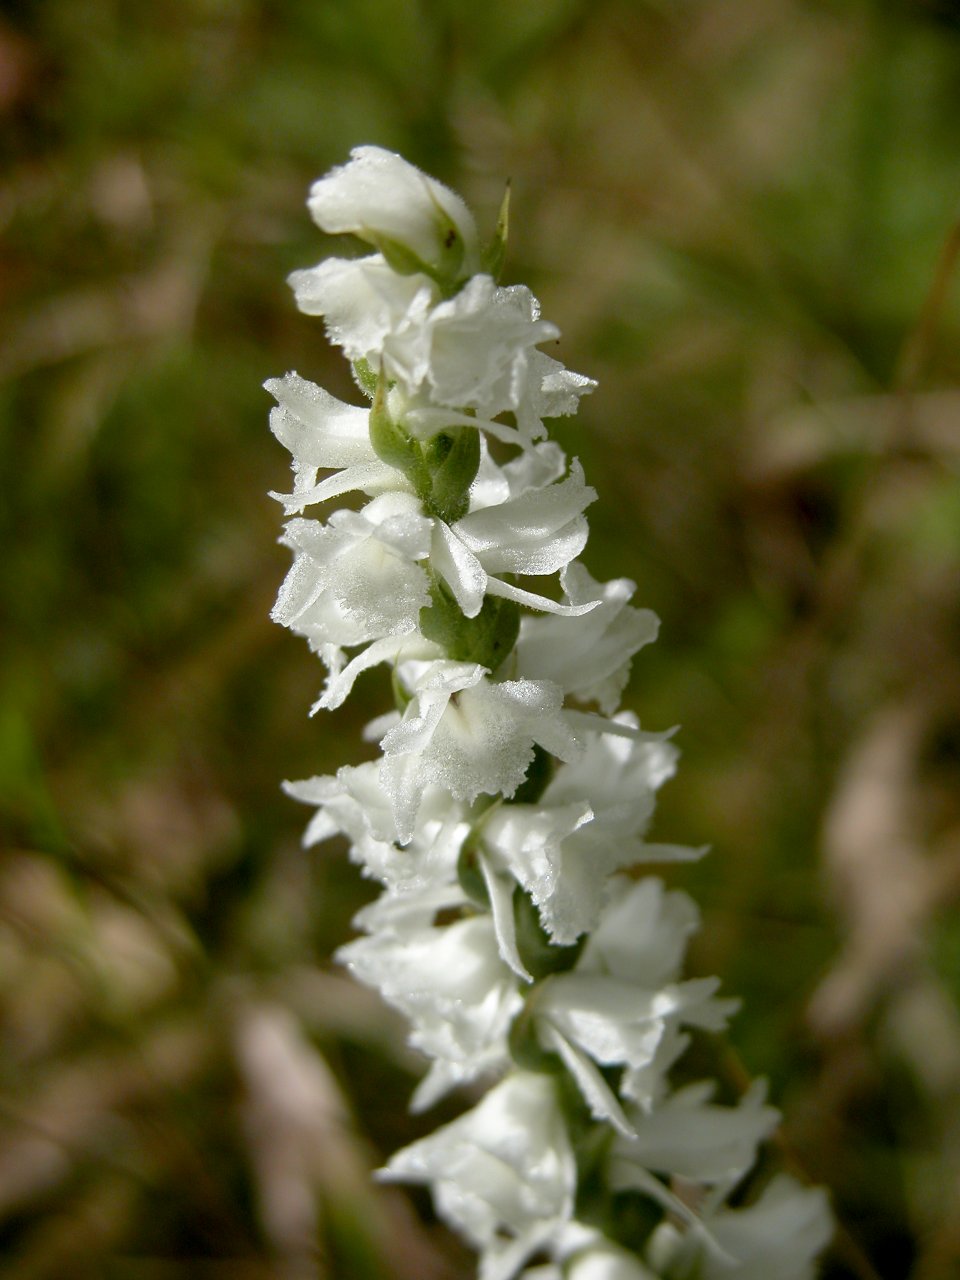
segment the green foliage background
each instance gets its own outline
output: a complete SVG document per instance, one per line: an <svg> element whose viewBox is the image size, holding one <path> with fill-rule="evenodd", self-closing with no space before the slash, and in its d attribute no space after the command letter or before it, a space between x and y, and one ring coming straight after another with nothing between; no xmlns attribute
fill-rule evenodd
<svg viewBox="0 0 960 1280"><path fill-rule="evenodd" d="M283 278L331 251L303 209L307 185L361 141L390 146L455 186L492 227L506 177L514 181L508 280L529 282L564 335L558 355L601 382L579 416L555 429L599 491L586 561L597 576L629 575L664 622L660 642L636 660L629 700L651 728L682 724L683 770L662 797L659 836L712 847L712 856L679 878L702 903L706 922L691 962L745 998L724 1072L768 1074L787 1119L778 1159L831 1187L842 1228L826 1276L946 1280L960 1273L960 679L960 353L955 261L960 245L960 5L930 0L285 0L20 0L0 23L0 531L0 825L0 1277L446 1279L473 1274L472 1259L431 1220L428 1202L370 1186L367 1173L386 1153L436 1122L404 1113L416 1064L397 1022L329 962L368 890L340 850L300 851L304 814L277 786L362 757L358 728L384 705L379 674L336 717L306 719L322 673L301 643L266 620L288 556L275 545L288 458L268 433L262 380L293 368L347 398L353 387L317 322L296 313Z"/></svg>

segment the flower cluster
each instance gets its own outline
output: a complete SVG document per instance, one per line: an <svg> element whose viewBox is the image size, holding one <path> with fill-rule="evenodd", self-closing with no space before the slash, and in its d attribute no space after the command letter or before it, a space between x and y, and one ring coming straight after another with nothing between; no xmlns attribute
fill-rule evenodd
<svg viewBox="0 0 960 1280"><path fill-rule="evenodd" d="M777 1118L757 1084L733 1105L716 1103L710 1082L674 1086L670 1074L694 1033L723 1029L735 1003L718 997L716 980L681 977L686 942L699 920L691 898L653 878L623 874L641 864L688 860L702 852L646 840L657 789L673 773L677 754L667 735L648 732L618 706L633 655L658 632L655 615L631 605L632 582L596 582L581 562L593 489L546 434L544 418L573 413L594 384L539 350L558 335L527 288L496 283L506 240L506 200L491 244L482 246L471 214L455 194L392 153L367 145L311 188L309 208L323 231L358 236L373 252L296 272L291 280L301 310L324 317L328 335L349 359L365 405L346 405L293 373L266 384L276 399L270 427L293 456L293 492L277 496L291 515L283 539L294 555L272 616L306 638L328 669L315 709L340 707L361 671L384 663L390 669L395 707L366 729L377 758L287 786L290 795L315 807L305 843L346 835L353 858L383 892L356 920L361 936L340 951L340 960L410 1020L411 1042L430 1062L412 1105L422 1111L458 1085L488 1089L471 1111L393 1156L381 1176L430 1185L439 1214L477 1248L482 1280L650 1280L804 1280L831 1231L824 1196L783 1175L730 1206ZM362 496L324 520L303 517L304 509L347 493Z"/></svg>

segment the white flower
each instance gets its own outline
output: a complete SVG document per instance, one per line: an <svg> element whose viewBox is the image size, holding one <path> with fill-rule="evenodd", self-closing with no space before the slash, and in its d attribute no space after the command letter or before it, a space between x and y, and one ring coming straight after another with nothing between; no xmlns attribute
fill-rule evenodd
<svg viewBox="0 0 960 1280"><path fill-rule="evenodd" d="M462 1232L481 1253L480 1280L509 1280L528 1257L562 1230L572 1215L577 1170L552 1080L543 1075L515 1071L489 1092L477 1106L460 1118L392 1156L384 1172L385 1177L431 1185L438 1214L450 1225Z"/></svg>
<svg viewBox="0 0 960 1280"><path fill-rule="evenodd" d="M426 788L411 841L401 849L393 843L395 827L389 797L380 783L380 761L369 761L358 766L343 766L336 775L285 783L284 790L296 799L319 806L304 834L303 843L308 847L341 833L350 839L350 858L362 866L364 874L375 878L399 894L413 895L434 886L455 882L458 855L474 816L469 808L440 787Z"/></svg>
<svg viewBox="0 0 960 1280"><path fill-rule="evenodd" d="M803 1187L787 1174L776 1176L753 1205L737 1209L722 1208L704 1218L705 1231L681 1235L673 1225L665 1223L655 1230L650 1246L650 1262L668 1274L694 1274L707 1280L812 1280L816 1272L815 1258L829 1241L833 1230L827 1198L822 1189Z"/></svg>
<svg viewBox="0 0 960 1280"><path fill-rule="evenodd" d="M480 665L440 660L424 664L405 664L398 669L412 697L401 719L384 734L381 744L384 755L380 780L393 805L399 840L408 841L413 833L416 814L426 787L432 784L446 788L455 798L472 802L481 794L511 796L523 780L537 744L562 759L573 759L580 749L562 719L560 690L544 681L491 681Z"/></svg>
<svg viewBox="0 0 960 1280"><path fill-rule="evenodd" d="M325 644L348 647L386 636L406 635L415 630L420 609L429 604L428 579L419 562L428 558L432 529L430 521L420 513L418 500L410 494L394 492L376 498L359 513L343 510L334 512L326 524L298 518L287 523L283 541L295 551L295 559L280 590L271 617L309 640L315 649Z"/></svg>
<svg viewBox="0 0 960 1280"><path fill-rule="evenodd" d="M763 1081L755 1081L735 1106L719 1106L710 1101L715 1088L713 1082L701 1082L676 1091L651 1112L634 1116L634 1136L618 1139L610 1163L611 1185L620 1189L635 1186L638 1169L645 1175L650 1170L704 1184L718 1185L725 1197L755 1163L758 1143L772 1134L779 1121L779 1112L765 1104L766 1089Z"/></svg>
<svg viewBox="0 0 960 1280"><path fill-rule="evenodd" d="M608 895L610 873L644 860L684 860L698 857L701 851L671 845L649 844L643 838L653 811L655 791L673 771L676 753L670 744L652 736L620 737L613 733L592 732L584 735L584 752L571 763L560 767L536 805L503 805L484 826L483 848L495 872L514 877L538 905L544 928L556 944L567 944L595 926ZM636 728L634 716L616 716L610 727Z"/></svg>
<svg viewBox="0 0 960 1280"><path fill-rule="evenodd" d="M335 168L313 184L307 204L317 225L329 233L352 233L378 246L384 239L402 246L430 267L442 269L451 262L459 262L464 275L473 273L478 267L477 236L473 217L460 197L398 155L379 147L367 145L352 149L349 164Z"/></svg>
<svg viewBox="0 0 960 1280"><path fill-rule="evenodd" d="M282 784L284 791L296 799L319 807L303 835L303 846L309 847L339 834L346 835L351 841L351 856L363 864L382 861L379 855L366 849L390 849L393 825L390 816L388 799L379 787L379 765L372 761L356 766L343 766L335 776L316 776L309 779Z"/></svg>
<svg viewBox="0 0 960 1280"><path fill-rule="evenodd" d="M402 1011L412 1023L410 1043L432 1059L431 1069L414 1094L412 1109L416 1111L430 1106L452 1088L508 1064L506 1033L522 1002L515 976L500 958L491 918L486 914L465 918L443 927L423 924L411 910L409 895L381 898L372 935L343 946L336 956L362 982L378 988L386 1001Z"/></svg>
<svg viewBox="0 0 960 1280"><path fill-rule="evenodd" d="M402 383L411 399L424 387L424 399L430 404L458 410L471 409L482 419L493 419L505 411L516 411L532 391L539 391L543 373L531 387L529 352L539 343L559 337L557 328L539 318L539 303L525 286L498 287L489 275L474 276L459 293L422 314L419 322L400 325L383 341L384 367L390 377Z"/></svg>
<svg viewBox="0 0 960 1280"><path fill-rule="evenodd" d="M725 1280L729 1276L739 1280L766 1280L773 1275L779 1280L806 1280L814 1275L816 1256L830 1240L833 1230L826 1193L820 1188L805 1188L784 1174L773 1180L756 1203L744 1209L720 1210L709 1223L711 1237L722 1252L710 1252L705 1260L704 1280ZM726 1262L727 1257L737 1260L732 1266Z"/></svg>
<svg viewBox="0 0 960 1280"><path fill-rule="evenodd" d="M473 510L449 528L438 521L432 556L466 616L472 617L479 611L484 592L501 596L548 611L583 613L593 609L593 602L563 606L500 581L494 575L501 573L536 575L552 574L567 564L584 547L589 529L582 512L597 495L585 482L579 462L574 460L568 478L537 488L530 488L498 505Z"/></svg>
<svg viewBox="0 0 960 1280"><path fill-rule="evenodd" d="M637 650L656 639L660 622L651 610L632 608L627 604L636 588L628 579L617 579L602 585L596 582L582 564L573 560L560 571L566 601L572 605L599 604L588 615L524 618L517 646L517 675L551 680L580 701L596 700L605 715L614 714L629 673L630 661Z"/></svg>
<svg viewBox="0 0 960 1280"><path fill-rule="evenodd" d="M369 410L345 404L295 373L288 373L284 378L270 380L263 385L279 402L270 414L271 431L291 453L295 481L293 494L271 493L291 512L348 492L361 490L372 496L390 490L409 490L409 484L401 474L377 458L369 439ZM340 469L318 483L317 478L319 469Z"/></svg>
<svg viewBox="0 0 960 1280"><path fill-rule="evenodd" d="M646 1063L636 1056L627 1065L619 1085L620 1098L650 1112L668 1092L667 1073L686 1047L689 1038L679 1030L684 1025L720 1031L739 1005L736 1000L716 998L718 980L710 978L679 982L688 938L699 925L699 913L693 901L681 891L665 891L662 882L651 876L633 882L619 877L609 882L609 899L578 960L575 973L603 975L633 991L660 991L666 999L662 1005L661 1035Z"/></svg>
<svg viewBox="0 0 960 1280"><path fill-rule="evenodd" d="M716 979L678 980L687 938L697 915L692 903L680 892L665 894L661 882L650 878L633 883L618 877L611 885L613 893L573 970L547 979L529 998L540 1045L559 1054L597 1118L609 1120L624 1134L634 1135L640 1121L627 1117L621 1100L635 1100L636 1081L644 1079L647 1095L659 1097L666 1091L665 1070L672 1064L676 1030L681 1025L722 1026L735 1005L715 999ZM618 1099L599 1068L612 1066L626 1067Z"/></svg>
<svg viewBox="0 0 960 1280"><path fill-rule="evenodd" d="M682 987L647 992L614 979L573 972L546 979L531 997L540 1045L557 1053L576 1081L595 1118L610 1121L621 1133L633 1135L634 1129L615 1094L598 1067L603 1066L645 1066L651 1063L669 1018L678 1016L683 1002Z"/></svg>
<svg viewBox="0 0 960 1280"><path fill-rule="evenodd" d="M311 467L315 478L316 468L337 468L377 461L369 437L369 410L343 403L315 384L290 371L282 378L268 380L263 386L277 399L277 406L271 410L269 418L271 431L293 456L294 468L300 477Z"/></svg>
<svg viewBox="0 0 960 1280"><path fill-rule="evenodd" d="M681 971L689 938L697 931L700 921L699 910L689 895L679 890L666 891L663 882L653 876L634 881L619 878L611 884L611 897L586 944L578 964L579 971L610 975L652 990L677 979Z"/></svg>
<svg viewBox="0 0 960 1280"><path fill-rule="evenodd" d="M581 465L574 459L569 476L562 480L555 479L553 454L549 468L528 468L523 480L517 472L504 477L500 501L482 506L474 502L469 513L452 525L435 520L430 563L446 582L465 617L476 617L487 594L546 611L579 616L597 607L594 600L561 604L502 580L497 574L547 575L564 567L584 547L589 529L582 510L597 497L593 489L585 485ZM489 497L489 479L484 494Z"/></svg>
<svg viewBox="0 0 960 1280"><path fill-rule="evenodd" d="M539 301L523 286L498 287L489 276L475 276L456 296L431 308L421 295L383 344L383 358L385 371L402 385L410 399L408 418L417 434L426 434L454 421L478 424L495 436L527 446L545 435L543 417L575 413L581 396L596 387L593 380L566 370L562 364L536 349L538 344L559 338L557 327L540 319ZM504 430L497 420L504 413L513 413L517 428Z"/></svg>
<svg viewBox="0 0 960 1280"><path fill-rule="evenodd" d="M416 317L424 317L441 296L437 286L424 274L401 275L393 271L380 253L357 259L329 258L314 267L295 271L288 278L298 306L305 314L323 316L329 341L342 348L350 361L367 360L375 371L380 368L380 353L387 336L423 322Z"/></svg>

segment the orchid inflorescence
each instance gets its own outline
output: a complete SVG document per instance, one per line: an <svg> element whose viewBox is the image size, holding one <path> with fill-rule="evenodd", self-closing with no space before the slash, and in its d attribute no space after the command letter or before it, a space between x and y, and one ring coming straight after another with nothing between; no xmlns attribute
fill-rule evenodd
<svg viewBox="0 0 960 1280"><path fill-rule="evenodd" d="M324 317L330 341L342 347L366 405L347 405L294 373L269 382L272 430L293 455L293 492L277 496L291 516L282 539L294 555L272 617L307 639L329 672L315 709L340 707L363 670L389 665L395 708L366 727L378 758L286 786L292 796L316 807L304 843L346 835L354 862L384 890L355 920L363 935L340 949L339 960L411 1021L410 1041L431 1064L411 1103L420 1112L459 1085L488 1089L470 1111L392 1156L381 1177L430 1185L438 1214L479 1252L481 1280L805 1280L832 1230L825 1196L782 1173L745 1197L742 1184L779 1119L756 1082L731 1106L716 1103L711 1081L673 1086L670 1073L695 1032L723 1030L736 1004L717 995L718 980L681 978L686 942L699 923L694 902L654 877L623 874L644 863L683 862L703 851L646 841L656 791L674 772L677 753L667 734L642 731L633 713L617 710L633 654L657 636L657 617L629 603L635 586L625 578L598 583L578 559L589 534L584 509L597 496L547 433L543 419L572 414L595 384L539 350L558 334L527 287L498 285L507 236L507 200L490 243L484 247L462 199L393 153L367 145L312 187L308 207L324 232L353 234L374 249L367 256L329 259L290 278L301 311ZM300 513L349 492L367 500L317 521ZM534 580L559 578L559 590L545 593Z"/></svg>

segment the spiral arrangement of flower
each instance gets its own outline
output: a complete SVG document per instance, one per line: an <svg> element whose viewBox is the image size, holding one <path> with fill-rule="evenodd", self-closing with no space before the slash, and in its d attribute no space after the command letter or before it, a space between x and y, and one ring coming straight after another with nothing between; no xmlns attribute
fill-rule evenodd
<svg viewBox="0 0 960 1280"><path fill-rule="evenodd" d="M379 757L286 787L292 796L317 808L304 837L308 845L342 833L364 874L382 883L383 893L355 921L362 932L338 957L410 1020L410 1041L430 1063L411 1105L422 1111L458 1085L487 1090L472 1110L391 1157L382 1177L430 1185L439 1215L478 1250L480 1280L806 1280L832 1231L825 1195L781 1172L760 1189L745 1183L778 1119L757 1082L733 1105L714 1102L714 1082L672 1083L673 1070L694 1033L722 1031L736 1003L718 996L718 979L683 979L684 948L699 919L692 899L637 866L697 858L702 851L646 840L657 790L676 768L670 736L646 731L619 703L633 655L657 636L657 617L630 604L634 586L626 579L597 583L578 558L589 536L584 510L597 495L545 430L544 419L573 413L594 384L538 349L558 334L527 287L498 284L507 238L507 204L486 246L461 198L393 153L367 145L313 186L308 207L324 232L353 234L374 250L364 257L330 259L290 277L301 311L324 317L329 339L344 349L365 405L347 405L293 373L270 382L272 431L293 455L293 492L277 496L291 516L282 539L294 554L272 616L308 641L329 673L314 709L340 707L363 670L389 665L395 706L364 731ZM349 493L367 498L359 510L335 510L325 521L302 516L304 509Z"/></svg>

